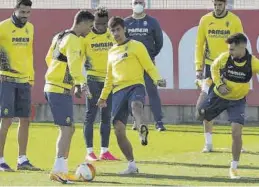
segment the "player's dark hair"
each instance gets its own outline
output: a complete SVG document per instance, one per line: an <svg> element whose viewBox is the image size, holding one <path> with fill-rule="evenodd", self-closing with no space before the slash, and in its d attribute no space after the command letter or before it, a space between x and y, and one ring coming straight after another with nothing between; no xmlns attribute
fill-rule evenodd
<svg viewBox="0 0 259 187"><path fill-rule="evenodd" d="M247 40L246 36L242 33L236 33L232 35L227 38L226 41L227 44L234 44L238 45L242 43L243 44L247 44Z"/></svg>
<svg viewBox="0 0 259 187"><path fill-rule="evenodd" d="M75 24L78 24L85 21L93 21L94 19L94 15L88 11L86 10L82 10L78 12L75 16Z"/></svg>
<svg viewBox="0 0 259 187"><path fill-rule="evenodd" d="M30 6L31 8L32 4L32 1L30 0L17 0L15 7L16 8L18 8L22 5L26 6Z"/></svg>
<svg viewBox="0 0 259 187"><path fill-rule="evenodd" d="M113 28L119 25L124 28L124 21L121 17L117 16L113 16L115 17L111 17L108 23L108 27L111 28Z"/></svg>
<svg viewBox="0 0 259 187"><path fill-rule="evenodd" d="M107 17L107 19L109 14L107 9L108 8L106 8L102 6L98 7L97 7L94 13L94 16L97 17Z"/></svg>

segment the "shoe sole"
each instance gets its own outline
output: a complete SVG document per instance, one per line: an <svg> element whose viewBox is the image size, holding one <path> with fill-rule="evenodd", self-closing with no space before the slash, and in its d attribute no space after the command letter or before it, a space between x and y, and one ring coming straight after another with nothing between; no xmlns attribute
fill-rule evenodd
<svg viewBox="0 0 259 187"><path fill-rule="evenodd" d="M140 128L141 143L143 146L149 145L148 144L148 136L149 132L147 126L145 125L141 125Z"/></svg>
<svg viewBox="0 0 259 187"><path fill-rule="evenodd" d="M51 181L61 182L59 183L65 184L69 184L70 181L66 180L67 179L62 179L60 176L56 175L52 176L50 178Z"/></svg>
<svg viewBox="0 0 259 187"><path fill-rule="evenodd" d="M12 169L0 169L0 172L16 172Z"/></svg>
<svg viewBox="0 0 259 187"><path fill-rule="evenodd" d="M165 131L167 130L165 129L158 128L157 130L160 132Z"/></svg>
<svg viewBox="0 0 259 187"><path fill-rule="evenodd" d="M134 175L139 173L139 172L138 168L136 171L129 173L118 173L118 175Z"/></svg>

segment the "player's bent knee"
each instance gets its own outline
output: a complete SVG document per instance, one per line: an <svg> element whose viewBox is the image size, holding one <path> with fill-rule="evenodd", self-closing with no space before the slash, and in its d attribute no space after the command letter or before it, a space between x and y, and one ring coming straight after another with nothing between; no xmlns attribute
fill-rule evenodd
<svg viewBox="0 0 259 187"><path fill-rule="evenodd" d="M125 126L121 121L117 120L115 121L114 122L114 126L115 134L118 138L118 136L122 136L123 135L124 137L125 133Z"/></svg>
<svg viewBox="0 0 259 187"><path fill-rule="evenodd" d="M201 108L197 108L195 114L196 121L197 120L201 121L205 120L205 109Z"/></svg>

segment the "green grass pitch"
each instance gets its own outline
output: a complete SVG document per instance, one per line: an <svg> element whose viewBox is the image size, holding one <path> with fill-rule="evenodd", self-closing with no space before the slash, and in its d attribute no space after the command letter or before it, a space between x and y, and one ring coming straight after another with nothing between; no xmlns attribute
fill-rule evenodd
<svg viewBox="0 0 259 187"><path fill-rule="evenodd" d="M239 168L239 172L242 178L239 180L232 180L228 178L228 171L231 158L231 130L229 126L215 126L213 138L215 152L211 153L201 153L204 141L202 125L167 125L168 132L158 132L154 130L154 125L150 126L149 146L143 147L140 143L137 132L131 130L129 125L127 130L127 134L133 146L135 159L137 163L140 173L133 176L118 176L117 172L123 170L127 167L127 163L117 145L113 130L111 131L110 150L115 156L119 157L123 161L110 162L104 161L94 162L97 172L96 178L91 182L87 183L77 183L74 185L92 185L96 186L107 185L111 186L120 185L126 186L147 185L157 185L161 186L174 185L200 185L204 186L233 185L255 185L259 186L259 129L256 127L244 127L243 136L244 147L248 152L242 154ZM52 167L55 155L55 143L58 133L58 129L54 126L50 124L37 124L35 123L31 125L28 149L28 157L33 164L45 170L41 172L20 172L8 173L0 172L0 186L52 186L63 185L49 180L48 174ZM82 125L78 123L72 143L69 160L69 168L71 172L75 171L76 166L84 161L86 151L83 138ZM9 131L5 152L5 159L12 168L16 168L17 156L17 136L16 138L17 125L12 125ZM94 135L94 145L95 153L99 156L100 148L99 126L96 125Z"/></svg>

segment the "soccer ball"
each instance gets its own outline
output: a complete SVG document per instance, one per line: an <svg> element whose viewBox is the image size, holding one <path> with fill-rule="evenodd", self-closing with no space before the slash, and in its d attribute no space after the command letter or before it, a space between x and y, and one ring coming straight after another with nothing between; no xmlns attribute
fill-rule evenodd
<svg viewBox="0 0 259 187"><path fill-rule="evenodd" d="M96 172L96 170L94 166L90 163L84 163L82 164L81 164L77 167L75 175L77 179L77 180L82 181L91 181L95 178Z"/></svg>

